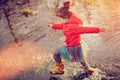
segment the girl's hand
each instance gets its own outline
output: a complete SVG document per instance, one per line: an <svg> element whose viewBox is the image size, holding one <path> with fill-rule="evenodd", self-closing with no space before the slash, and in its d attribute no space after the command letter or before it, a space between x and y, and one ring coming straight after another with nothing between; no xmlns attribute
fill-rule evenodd
<svg viewBox="0 0 120 80"><path fill-rule="evenodd" d="M48 27L52 28L52 24L49 24Z"/></svg>
<svg viewBox="0 0 120 80"><path fill-rule="evenodd" d="M100 32L105 32L105 28L100 28Z"/></svg>

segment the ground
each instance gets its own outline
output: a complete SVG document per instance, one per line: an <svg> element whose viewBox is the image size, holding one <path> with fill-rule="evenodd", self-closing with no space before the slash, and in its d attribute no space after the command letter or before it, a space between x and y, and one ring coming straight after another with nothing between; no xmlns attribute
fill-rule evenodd
<svg viewBox="0 0 120 80"><path fill-rule="evenodd" d="M53 67L54 67L54 61L52 58L52 52L53 54L55 48L61 46L61 45L65 45L62 31L58 31L47 28L48 24L55 23L59 23L64 22L64 20L56 16L55 15L55 9L54 9L56 5L61 4L58 6L61 6L63 0L57 2L57 0L50 1L48 0L33 0L35 1L31 1L31 3L22 5L16 5L16 3L12 2L0 7L0 48L1 46L0 53L0 80L47 80L46 75L50 75L47 71ZM120 38L119 33L120 35L120 29L119 25L120 17L119 0L112 1L106 0L100 0L102 1L97 0L95 1L91 0L85 1L87 0L75 0L77 1L72 0L72 5L71 10L75 12L77 14L82 18L84 22L83 26L95 26L104 27L106 30L106 32L98 34L87 34L83 35L83 38L89 46L90 48L89 54L88 52L87 56L87 60L90 65L95 68L96 68L96 73L91 77L87 79L90 80L101 80L102 78L106 80L109 79L115 80L119 80L120 78L120 70L119 72L120 66L120 59L119 52L120 52L119 48L120 42L119 43ZM68 62L66 65L66 74L62 77L66 80L70 80L74 75L83 71L82 66L78 63L73 64L75 63ZM31 14L26 17L26 16L22 14L22 10L28 8L36 12L36 14ZM20 42L16 43L17 41L14 39L20 40Z"/></svg>

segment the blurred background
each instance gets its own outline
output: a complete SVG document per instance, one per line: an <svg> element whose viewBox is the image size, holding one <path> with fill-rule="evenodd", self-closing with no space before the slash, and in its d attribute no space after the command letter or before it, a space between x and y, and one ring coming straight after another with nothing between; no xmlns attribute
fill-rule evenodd
<svg viewBox="0 0 120 80"><path fill-rule="evenodd" d="M1 0L0 1L0 80L47 80L46 75L49 75L48 71L53 65L54 61L52 57L52 53L53 53L55 48L66 44L64 42L65 39L63 35L62 31L58 31L47 28L48 24L55 23L62 23L65 21L55 15L55 10L58 9L63 6L63 3L68 0ZM88 52L87 58L88 62L92 67L97 68L103 72L105 73L103 74L98 74L99 76L104 75L105 79L108 80L112 79L113 80L119 80L120 78L120 54L119 56L120 48L120 25L119 27L120 23L119 24L120 18L120 1L118 0L69 0L71 4L70 10L74 12L82 19L84 23L83 25L85 26L89 26L104 27L106 30L106 32L97 34L88 34L82 35L84 41L89 45L90 49L89 54ZM64 76L66 80L71 80L67 77L69 76L73 76L74 73L78 73L75 71L78 71L80 67L79 68L80 63L76 63L73 67L73 63L69 63L71 64L66 64L66 71L68 71L68 73L66 72L65 76ZM91 80L103 80L103 76L98 79L95 78ZM75 72L71 71L70 70L74 68ZM73 74L72 75L68 74L71 72Z"/></svg>

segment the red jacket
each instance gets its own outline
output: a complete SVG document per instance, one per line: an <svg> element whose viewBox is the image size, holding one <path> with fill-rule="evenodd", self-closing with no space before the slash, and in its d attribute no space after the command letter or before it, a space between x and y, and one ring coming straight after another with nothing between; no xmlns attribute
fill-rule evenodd
<svg viewBox="0 0 120 80"><path fill-rule="evenodd" d="M79 24L83 24L83 21L77 17L73 14L69 20L69 21L63 24L53 24L52 27L54 29L59 29L63 30L65 37L66 35L66 40L65 41L67 46L76 46L80 44L81 38L80 34L89 33L96 33L100 32L100 29L96 27L86 27Z"/></svg>

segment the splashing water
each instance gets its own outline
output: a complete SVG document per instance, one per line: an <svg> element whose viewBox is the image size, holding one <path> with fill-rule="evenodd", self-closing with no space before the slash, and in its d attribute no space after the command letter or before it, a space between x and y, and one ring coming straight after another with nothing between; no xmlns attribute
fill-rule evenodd
<svg viewBox="0 0 120 80"><path fill-rule="evenodd" d="M43 65L47 64L50 60L51 59L49 54L44 51L46 50L44 50L40 47L33 43L29 42L22 42L22 44L11 43L11 44L0 50L0 80L2 80L6 78L14 76L19 74L20 71L26 71L31 68L33 68L39 65L40 66L42 67Z"/></svg>

